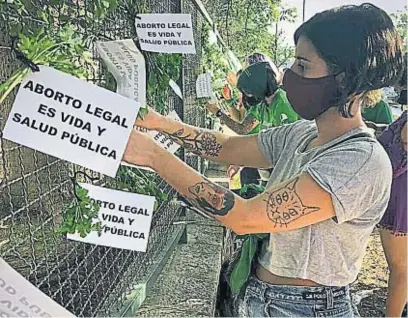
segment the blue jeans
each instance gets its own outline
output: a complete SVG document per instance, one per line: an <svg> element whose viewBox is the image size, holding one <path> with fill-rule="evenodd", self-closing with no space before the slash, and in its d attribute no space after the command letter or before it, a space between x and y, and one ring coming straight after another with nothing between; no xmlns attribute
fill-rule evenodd
<svg viewBox="0 0 408 318"><path fill-rule="evenodd" d="M246 289L234 300L233 309L234 315L238 317L353 317L358 316L358 313L352 304L348 287L317 287L295 286L285 286L273 285L263 282L252 276L248 281Z"/></svg>

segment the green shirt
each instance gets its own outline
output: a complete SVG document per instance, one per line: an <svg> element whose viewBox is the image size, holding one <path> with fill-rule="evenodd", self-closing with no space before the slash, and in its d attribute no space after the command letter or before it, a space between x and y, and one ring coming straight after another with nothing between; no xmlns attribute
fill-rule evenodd
<svg viewBox="0 0 408 318"><path fill-rule="evenodd" d="M367 107L362 109L362 115L365 120L379 124L391 124L393 120L391 107L390 107L386 101L382 100L373 107Z"/></svg>
<svg viewBox="0 0 408 318"><path fill-rule="evenodd" d="M251 107L245 114L250 115L256 119L259 123L255 128L247 134L255 134L266 128L275 127L294 122L299 119L298 114L294 111L289 102L287 98L286 93L282 89L278 89L275 94L272 103L267 107L262 103Z"/></svg>

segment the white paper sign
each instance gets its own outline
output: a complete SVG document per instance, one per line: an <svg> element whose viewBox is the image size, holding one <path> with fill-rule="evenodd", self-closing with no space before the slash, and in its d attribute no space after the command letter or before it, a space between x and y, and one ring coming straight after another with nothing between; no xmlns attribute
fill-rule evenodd
<svg viewBox="0 0 408 318"><path fill-rule="evenodd" d="M114 178L120 164L127 142L139 109L140 104L124 97L46 66L41 66L40 71L31 74L25 78L20 87L12 109L3 132L4 138L42 152L82 166L107 175Z"/></svg>
<svg viewBox="0 0 408 318"><path fill-rule="evenodd" d="M114 190L87 184L79 184L84 188L88 190L88 195L100 206L99 217L103 227L101 237L97 232L93 231L84 238L81 238L79 234L67 234L67 239L88 243L136 251L146 252L155 201L155 197L127 192Z"/></svg>
<svg viewBox="0 0 408 318"><path fill-rule="evenodd" d="M169 85L177 96L181 98L179 99L183 99L182 93L180 88L174 80L170 79L169 84Z"/></svg>
<svg viewBox="0 0 408 318"><path fill-rule="evenodd" d="M212 96L211 75L210 73L209 73L205 73L199 75L196 82L196 90L197 98L201 98L210 97Z"/></svg>
<svg viewBox="0 0 408 318"><path fill-rule="evenodd" d="M121 40L105 42L97 42L96 47L98 54L105 63L108 69L116 79L117 85L117 93L140 103L143 108L146 104L146 73L144 57L130 38L125 40Z"/></svg>
<svg viewBox="0 0 408 318"><path fill-rule="evenodd" d="M152 130L149 131L141 128L138 129L144 132L145 132L152 137L155 142L163 148L173 154L180 148L180 145L171 140L168 136L160 132ZM154 172L154 170L150 168L146 167L138 166L124 162L122 162L122 165L127 166L133 167L137 168ZM167 117L178 121L182 121L181 120L177 113L173 109L167 116Z"/></svg>
<svg viewBox="0 0 408 318"><path fill-rule="evenodd" d="M0 317L75 317L71 313L44 294L16 271L4 260L0 257Z"/></svg>
<svg viewBox="0 0 408 318"><path fill-rule="evenodd" d="M233 72L236 73L240 70L242 69L242 68L241 64L239 60L231 50L229 50L228 53L229 58L232 69Z"/></svg>
<svg viewBox="0 0 408 318"><path fill-rule="evenodd" d="M135 21L136 29L142 50L154 52L173 53L196 53L195 48L191 17L191 14L139 14Z"/></svg>
<svg viewBox="0 0 408 318"><path fill-rule="evenodd" d="M208 44L211 45L216 44L218 41L216 33L212 30L209 30Z"/></svg>

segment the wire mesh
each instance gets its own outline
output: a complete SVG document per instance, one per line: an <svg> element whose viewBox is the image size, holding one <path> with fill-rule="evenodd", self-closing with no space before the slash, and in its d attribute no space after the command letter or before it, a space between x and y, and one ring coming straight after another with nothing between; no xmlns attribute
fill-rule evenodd
<svg viewBox="0 0 408 318"><path fill-rule="evenodd" d="M3 139L2 131L11 108L16 92L15 90L0 106L0 256L7 261L10 265L39 289L77 316L113 316L117 315L134 286L140 282L152 264L160 259L168 238L177 229L172 224L180 212L170 200L176 196L175 190L153 173L142 171L136 171L141 177L154 180L163 192L168 194L168 199L162 203L154 214L147 252L143 253L70 241L54 232L63 219L63 212L72 200L73 192L72 176L75 171L84 169L74 165ZM197 55L184 55L182 62L182 75L178 82L183 91L184 101L180 100L171 90L166 101L169 110L175 109L184 122L198 126L205 126L205 110L197 105L195 93L195 82L202 69L201 62L201 41L203 27L206 22L192 1L168 0L147 0L145 4L149 12L156 13L175 12L191 13L195 37ZM87 0L74 1L78 8L76 17L69 17L77 20L83 33L92 37L91 49L95 40L110 40L136 37L128 0L120 1L120 7L102 21L83 20L83 15L87 15ZM115 91L115 82L94 53L88 81ZM0 83L4 82L20 65L14 58L10 50L0 48ZM86 172L99 179L96 184L114 189L118 188L116 180L90 171ZM5 47L9 46L11 41L5 21L0 21L0 46ZM61 14L47 10L46 15L57 17L47 28L58 28L63 24ZM195 157L186 156L186 162L196 169L202 171L203 163ZM146 53L150 73L155 71L155 53ZM148 96L149 105L154 106L154 96ZM46 6L48 0L38 2ZM21 19L28 17L18 16L12 18Z"/></svg>
<svg viewBox="0 0 408 318"><path fill-rule="evenodd" d="M184 121L189 124L196 126L205 126L205 109L201 107L197 107L196 100L196 87L195 85L197 76L202 73L203 69L201 55L201 50L197 50L197 54L193 55L187 55L183 60L182 77L183 75L184 107ZM195 30L194 37L196 48L202 48L202 38L204 35L204 25L206 22L194 3L190 1L182 1L182 12L191 14L193 29ZM204 168L203 161L199 157L188 154L186 156L186 162L191 166L199 171L203 172Z"/></svg>

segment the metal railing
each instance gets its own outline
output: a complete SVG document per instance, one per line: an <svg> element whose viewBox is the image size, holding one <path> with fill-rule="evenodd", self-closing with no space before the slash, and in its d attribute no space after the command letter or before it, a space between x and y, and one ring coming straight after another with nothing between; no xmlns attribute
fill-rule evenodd
<svg viewBox="0 0 408 318"><path fill-rule="evenodd" d="M4 139L1 132L12 106L15 95L15 90L0 106L0 256L34 285L47 295L77 316L118 316L134 288L138 285L153 264L157 263L164 257L167 241L181 227L172 224L180 216L180 209L170 201L176 197L176 192L155 174L150 172L135 170L138 175L155 181L157 186L168 195L168 200L163 201L155 213L153 218L147 252L143 253L70 241L55 232L63 218L63 213L73 197L73 185L71 178L74 172L82 168L58 159L19 145ZM146 0L146 5L149 13L191 13L197 54L183 56L181 64L181 76L178 83L182 90L184 99L179 99L170 89L166 101L169 110L175 109L184 122L198 126L205 126L206 120L205 110L196 103L195 82L198 75L202 72L201 49L204 26L212 23L201 2L190 0ZM87 34L93 36L93 40L109 40L131 38L136 39L134 24L126 8L129 1L123 0L118 8L101 22L82 26ZM88 79L98 85L114 90L115 84L111 76L95 56ZM20 64L9 49L0 49L0 83L4 82ZM96 184L114 189L118 188L116 180L88 171L94 177L99 179ZM11 41L5 21L0 21L0 46L5 47L9 46ZM201 172L205 164L196 157L187 155L180 152L180 156L190 165ZM158 54L146 53L149 73L155 72L155 59ZM154 96L148 96L149 104L154 107ZM55 24L48 27L56 27L61 24Z"/></svg>

